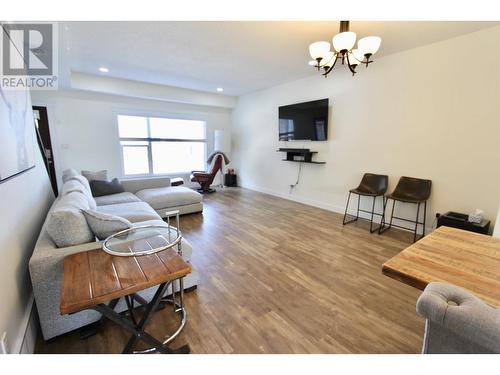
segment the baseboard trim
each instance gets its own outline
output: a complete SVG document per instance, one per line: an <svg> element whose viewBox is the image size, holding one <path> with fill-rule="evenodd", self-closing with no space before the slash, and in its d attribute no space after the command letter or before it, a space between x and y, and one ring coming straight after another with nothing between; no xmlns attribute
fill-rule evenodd
<svg viewBox="0 0 500 375"><path fill-rule="evenodd" d="M286 194L277 192L270 189L265 188L254 185L244 184L240 183L240 187L281 198L314 207L320 208L329 211L344 215L345 207L343 207L305 198L294 196L290 194ZM362 219L369 220L369 215L365 213L360 213L360 218ZM401 230L409 232L413 232L411 229L395 228L394 227L390 230ZM426 227L426 232L427 234L433 231L435 229L432 227Z"/></svg>
<svg viewBox="0 0 500 375"><path fill-rule="evenodd" d="M299 197L289 194L280 193L269 189L253 185L243 184L242 183L241 187L251 190L274 196L292 201L319 208L334 212L344 214L344 207L341 207L323 202L305 198Z"/></svg>
<svg viewBox="0 0 500 375"><path fill-rule="evenodd" d="M37 320L34 301L34 296L32 293L29 299L28 305L22 320L20 333L11 348L11 353L16 354L33 354L34 352L37 336L38 331L37 324Z"/></svg>

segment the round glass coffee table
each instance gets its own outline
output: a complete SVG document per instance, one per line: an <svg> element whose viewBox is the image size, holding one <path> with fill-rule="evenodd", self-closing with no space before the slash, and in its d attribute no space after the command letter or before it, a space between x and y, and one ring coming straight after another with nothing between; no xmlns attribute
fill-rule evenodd
<svg viewBox="0 0 500 375"><path fill-rule="evenodd" d="M178 227L170 226L169 221L163 225L149 225L139 226L121 231L106 238L103 243L103 250L113 256L130 257L139 257L149 255L172 248L176 246L177 254L182 255L181 246L182 235ZM164 337L162 341L163 345L167 345L177 337L184 327L186 323L187 315L184 307L183 298L184 283L182 277L167 284L166 292L173 292L168 296L160 296L160 304L165 305L165 304L172 305L174 313L180 314L180 322L175 331L171 334ZM135 324L136 320L134 313L136 308L134 305L134 299L141 302L137 308L146 306L147 302L141 297L136 294L126 297L127 305L131 319ZM156 348L150 348L146 349L133 351L133 353L146 353L155 352ZM178 292L180 297L177 301L176 297Z"/></svg>
<svg viewBox="0 0 500 375"><path fill-rule="evenodd" d="M103 250L108 253L115 256L139 256L148 255L174 247L176 245L180 246L182 235L179 229L170 225L167 224L163 225L151 225L139 226L123 230L112 235L105 239L103 243Z"/></svg>

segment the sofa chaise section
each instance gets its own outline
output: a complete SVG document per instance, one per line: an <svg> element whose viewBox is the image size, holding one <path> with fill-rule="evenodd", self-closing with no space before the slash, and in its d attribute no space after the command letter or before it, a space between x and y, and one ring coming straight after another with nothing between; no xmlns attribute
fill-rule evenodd
<svg viewBox="0 0 500 375"><path fill-rule="evenodd" d="M170 186L170 179L165 177L159 177L155 178L127 179L120 180L125 191L133 194L142 201L148 203L163 219L168 211L178 210L181 215L186 214L199 212L203 212L202 195L191 189L181 186Z"/></svg>
<svg viewBox="0 0 500 375"><path fill-rule="evenodd" d="M175 186L176 187L167 187L146 189L136 192L136 196L145 202L146 202L161 215L166 212L174 210L179 210L180 214L185 214L199 212L203 210L202 201L202 196L197 192L187 188Z"/></svg>

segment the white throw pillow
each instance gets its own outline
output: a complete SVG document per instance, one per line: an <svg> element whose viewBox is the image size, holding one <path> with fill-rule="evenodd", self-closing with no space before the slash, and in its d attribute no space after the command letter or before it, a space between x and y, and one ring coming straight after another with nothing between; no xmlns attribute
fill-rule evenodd
<svg viewBox="0 0 500 375"><path fill-rule="evenodd" d="M85 189L84 193L87 197L89 201L89 208L92 210L96 210L97 206L92 194L88 180L83 176L81 175L77 175L75 176L71 176L66 183L70 183L69 182L74 180L79 182ZM64 190L64 185L63 188Z"/></svg>
<svg viewBox="0 0 500 375"><path fill-rule="evenodd" d="M81 183L85 188L87 190L90 192L91 192L90 186L88 181L84 176L80 175L75 175L69 177L66 182L68 182L72 180L75 180Z"/></svg>
<svg viewBox="0 0 500 375"><path fill-rule="evenodd" d="M63 171L62 179L63 183L67 182L70 178L70 177L78 175L78 173L75 169L71 169L71 168Z"/></svg>
<svg viewBox="0 0 500 375"><path fill-rule="evenodd" d="M64 196L70 193L75 191L79 192L83 194L86 194L86 189L83 185L82 183L75 179L71 179L64 183L62 187L61 196Z"/></svg>
<svg viewBox="0 0 500 375"><path fill-rule="evenodd" d="M91 210L84 210L83 213L86 219L89 226L94 234L98 239L103 240L112 235L122 230L128 229L133 227L132 223L126 219L121 217L108 214Z"/></svg>

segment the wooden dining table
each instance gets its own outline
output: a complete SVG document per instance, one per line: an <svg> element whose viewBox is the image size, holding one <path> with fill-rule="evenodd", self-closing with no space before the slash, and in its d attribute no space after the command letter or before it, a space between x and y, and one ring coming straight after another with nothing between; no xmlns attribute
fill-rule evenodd
<svg viewBox="0 0 500 375"><path fill-rule="evenodd" d="M409 285L422 290L431 282L443 282L455 285L469 291L489 304L496 307L500 307L500 238L479 234L445 226L441 226L427 236L415 243L384 263L382 267L383 274Z"/></svg>

